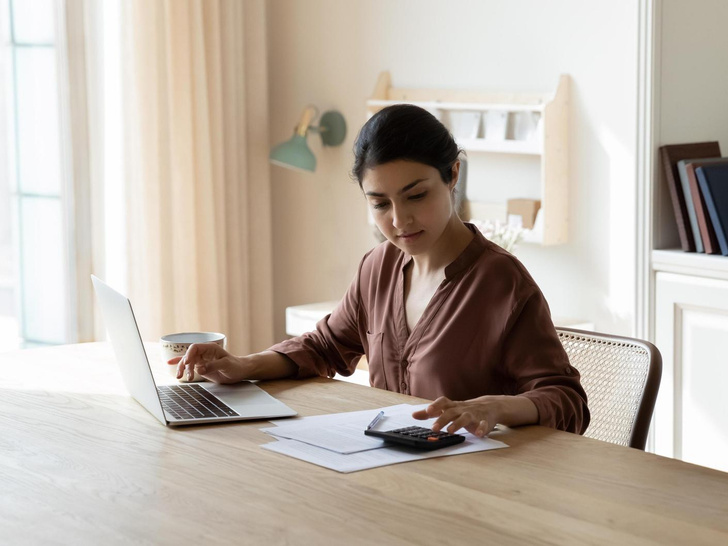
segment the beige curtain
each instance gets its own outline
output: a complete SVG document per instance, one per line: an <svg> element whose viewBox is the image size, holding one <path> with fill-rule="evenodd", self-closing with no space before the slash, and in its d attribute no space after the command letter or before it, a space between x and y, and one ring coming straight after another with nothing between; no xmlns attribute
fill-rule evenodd
<svg viewBox="0 0 728 546"><path fill-rule="evenodd" d="M57 59L62 132L61 139L64 161L64 202L68 260L69 341L86 342L105 338L105 329L96 310L90 277L91 273L105 277L104 263L105 253L104 245L103 156L103 46L103 6L96 0L65 0L58 3Z"/></svg>
<svg viewBox="0 0 728 546"><path fill-rule="evenodd" d="M267 118L265 7L264 0L129 0L122 3L122 57L124 65L126 215L129 264L128 289L144 339L155 340L164 333L188 331L219 331L228 335L228 348L239 355L262 349L272 344L272 260Z"/></svg>

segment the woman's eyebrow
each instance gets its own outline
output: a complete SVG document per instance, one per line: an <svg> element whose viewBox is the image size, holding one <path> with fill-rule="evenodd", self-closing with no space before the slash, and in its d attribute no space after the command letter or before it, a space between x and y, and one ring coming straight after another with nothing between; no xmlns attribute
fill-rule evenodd
<svg viewBox="0 0 728 546"><path fill-rule="evenodd" d="M411 189L421 182L426 181L428 178L421 178L412 182L401 189L396 193L401 194ZM365 195L375 197L387 197L386 194L374 192L366 192Z"/></svg>

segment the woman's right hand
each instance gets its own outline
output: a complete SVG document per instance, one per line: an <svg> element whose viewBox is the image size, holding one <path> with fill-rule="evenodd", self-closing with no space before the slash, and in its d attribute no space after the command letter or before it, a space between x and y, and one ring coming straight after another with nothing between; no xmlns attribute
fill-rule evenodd
<svg viewBox="0 0 728 546"><path fill-rule="evenodd" d="M234 383L249 379L250 367L249 359L245 357L236 357L215 343L197 343L191 345L184 356L170 359L168 365L178 364L177 379L181 379L186 373L188 380L193 380L195 372L209 380L216 383Z"/></svg>

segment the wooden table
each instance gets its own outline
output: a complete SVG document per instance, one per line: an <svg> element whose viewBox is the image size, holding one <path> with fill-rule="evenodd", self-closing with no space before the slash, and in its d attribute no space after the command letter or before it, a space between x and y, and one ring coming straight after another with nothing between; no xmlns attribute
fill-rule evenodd
<svg viewBox="0 0 728 546"><path fill-rule="evenodd" d="M166 429L126 394L107 343L96 343L0 354L0 543L5 544L521 544L728 544L728 474L542 427L530 427L499 432L497 437L512 446L508 449L413 462L350 474L341 474L259 448L272 438L256 430L267 423L256 422ZM303 415L368 409L420 399L333 380L264 382L261 386ZM156 346L150 346L150 358L157 362Z"/></svg>

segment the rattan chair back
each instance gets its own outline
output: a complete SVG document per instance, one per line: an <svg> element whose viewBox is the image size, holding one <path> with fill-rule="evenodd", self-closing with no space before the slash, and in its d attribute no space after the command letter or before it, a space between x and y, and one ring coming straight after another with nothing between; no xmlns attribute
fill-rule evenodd
<svg viewBox="0 0 728 546"><path fill-rule="evenodd" d="M581 382L587 394L591 420L584 436L644 450L661 378L662 360L658 349L651 343L636 339L558 327L557 332L571 363L581 374Z"/></svg>

